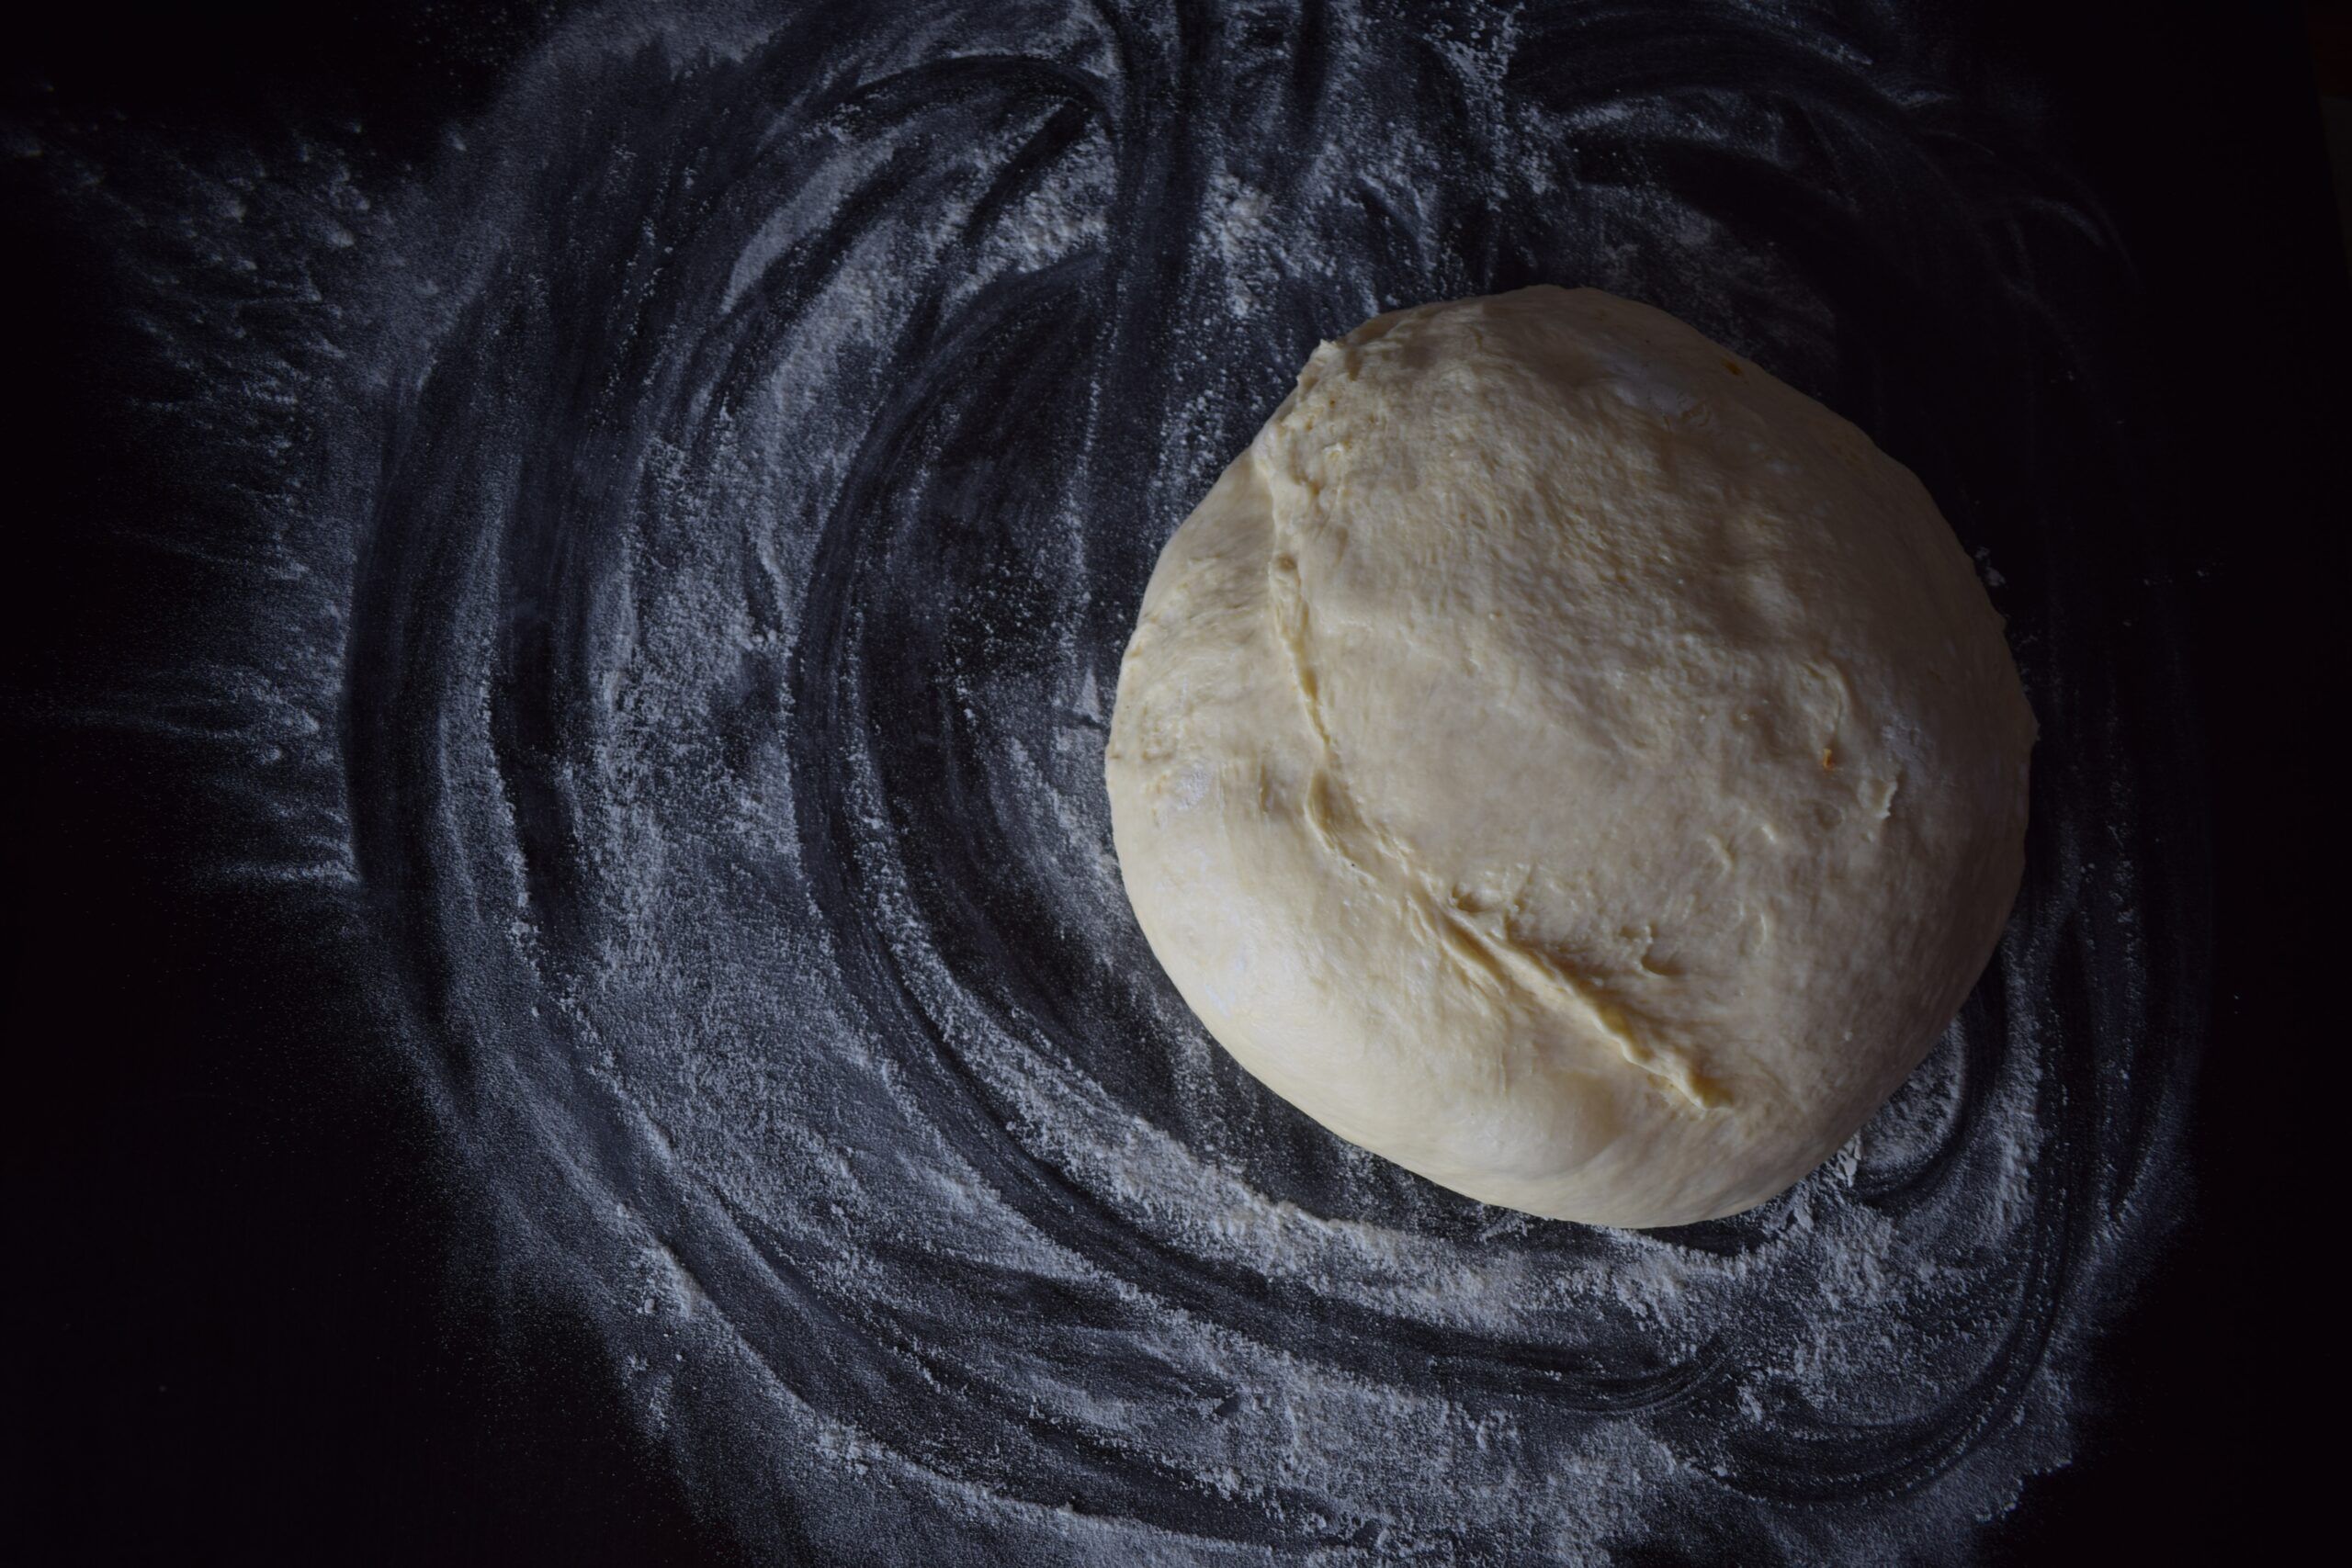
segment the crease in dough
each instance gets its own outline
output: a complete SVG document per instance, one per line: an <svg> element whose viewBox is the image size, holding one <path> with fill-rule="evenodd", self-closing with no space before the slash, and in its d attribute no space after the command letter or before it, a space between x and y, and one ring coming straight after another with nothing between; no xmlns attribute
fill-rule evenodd
<svg viewBox="0 0 2352 1568"><path fill-rule="evenodd" d="M1506 919L1495 930L1455 905L1445 884L1414 862L1410 850L1363 811L1349 790L1318 702L1318 682L1307 651L1311 612L1298 560L1286 545L1281 509L1276 507L1269 542L1267 609L1288 660L1291 682L1321 758L1302 801L1302 817L1325 850L1367 880L1378 880L1365 863L1373 857L1391 867L1401 897L1417 904L1445 952L1475 984L1495 984L1557 1003L1588 1032L1608 1042L1621 1059L1665 1092L1698 1112L1720 1110L1731 1103L1728 1089L1699 1069L1689 1052L1643 1037L1627 1008L1607 998L1594 979L1575 975L1566 965L1515 939ZM1346 841L1359 835L1370 843L1375 857L1354 853ZM1310 505L1321 496L1321 483L1300 478ZM1255 446L1241 460L1258 465L1265 460ZM1350 359L1348 380L1359 379L1360 359Z"/></svg>

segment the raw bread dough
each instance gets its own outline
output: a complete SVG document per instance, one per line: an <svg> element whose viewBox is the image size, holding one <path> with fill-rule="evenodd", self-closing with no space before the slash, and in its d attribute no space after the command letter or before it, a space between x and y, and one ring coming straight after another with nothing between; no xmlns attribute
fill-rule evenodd
<svg viewBox="0 0 2352 1568"><path fill-rule="evenodd" d="M1851 424L1663 312L1594 290L1544 288L1388 313L1316 350L1290 396L1168 544L1122 666L1106 765L1116 848L1136 919L1185 1000L1246 1069L1335 1133L1465 1195L1539 1214L1637 1227L1732 1214L1782 1191L1849 1137L1925 1055L1989 957L2020 879L2032 722L1996 614L1924 487Z"/></svg>

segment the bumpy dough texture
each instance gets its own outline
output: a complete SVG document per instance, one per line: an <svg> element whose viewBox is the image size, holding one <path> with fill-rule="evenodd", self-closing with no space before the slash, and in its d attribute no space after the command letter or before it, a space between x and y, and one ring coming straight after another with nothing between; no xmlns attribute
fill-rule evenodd
<svg viewBox="0 0 2352 1568"><path fill-rule="evenodd" d="M1338 1134L1470 1197L1544 1215L1635 1227L1735 1213L1781 1192L1847 1140L1918 1062L1987 961L2020 880L2031 720L1995 612L1924 487L1851 424L1664 313L1593 290L1541 288L1385 314L1315 353L1290 396L1165 547L1123 664L1106 763L1116 847L1136 919L1186 1001L1247 1070Z"/></svg>

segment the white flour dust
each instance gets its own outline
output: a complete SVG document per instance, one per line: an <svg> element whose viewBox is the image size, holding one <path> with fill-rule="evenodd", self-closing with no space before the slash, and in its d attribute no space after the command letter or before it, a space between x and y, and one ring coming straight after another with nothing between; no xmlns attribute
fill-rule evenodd
<svg viewBox="0 0 2352 1568"><path fill-rule="evenodd" d="M243 828L221 874L281 881L326 941L379 953L458 1189L483 1223L458 1258L494 1303L558 1297L589 1316L715 1536L755 1551L949 1561L1614 1561L1633 1547L1751 1562L1951 1559L2074 1443L2074 1375L2179 1197L2161 1177L2184 1090L2177 976L2121 760L2150 749L2095 675L2117 632L2068 608L2088 536L2047 493L2034 408L1984 388L2041 385L2069 354L2033 306L2037 257L2104 266L2096 218L2004 204L2032 171L2032 128L1979 121L1868 7L1461 6L1421 27L1341 4L908 6L853 26L823 7L584 13L554 32L430 170L364 193L323 141L131 183L100 175L167 153L62 135L39 149L120 247L127 307L151 324L155 424L187 446L212 504L152 532L234 575L199 657L123 673L121 704L74 716L219 749L220 811ZM2011 622L2043 726L2029 883L1997 963L1930 1062L1849 1146L1786 1198L1735 1220L1645 1235L1538 1221L1462 1201L1335 1141L1250 1082L1205 1039L1151 963L1120 894L1100 774L1117 656L1156 550L1316 344L1382 308L1543 281L1594 284L1668 308L1854 417L1938 489ZM1854 255L1946 311L1890 316ZM2064 461L2115 461L2087 427Z"/></svg>

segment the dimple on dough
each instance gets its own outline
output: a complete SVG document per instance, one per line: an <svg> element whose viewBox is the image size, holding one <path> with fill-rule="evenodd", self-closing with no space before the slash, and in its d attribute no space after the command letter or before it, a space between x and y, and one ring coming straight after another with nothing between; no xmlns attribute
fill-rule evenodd
<svg viewBox="0 0 2352 1568"><path fill-rule="evenodd" d="M1921 1059L1993 952L2020 878L2032 722L1995 611L1920 482L1846 421L1663 312L1594 290L1544 288L1384 314L1313 354L1293 392L1165 547L1121 669L1106 765L1117 853L1137 921L1185 1000L1244 1068L1337 1134L1471 1198L1544 1215L1634 1227L1680 1224L1742 1211L1785 1190L1850 1136Z"/></svg>

